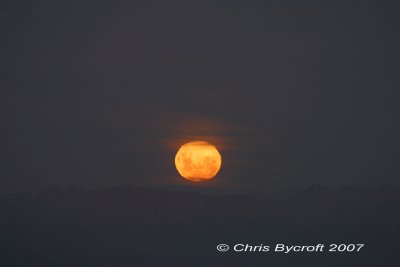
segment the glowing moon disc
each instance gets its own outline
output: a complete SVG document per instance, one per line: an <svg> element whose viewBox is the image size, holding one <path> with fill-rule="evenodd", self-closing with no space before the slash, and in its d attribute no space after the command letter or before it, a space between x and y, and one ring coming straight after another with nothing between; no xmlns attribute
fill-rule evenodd
<svg viewBox="0 0 400 267"><path fill-rule="evenodd" d="M186 179L193 181L202 181L212 179L217 174L220 169L222 160L221 161L221 156L215 146L203 141L196 141L187 143L182 146L177 153L175 157L175 165L180 175Z"/></svg>

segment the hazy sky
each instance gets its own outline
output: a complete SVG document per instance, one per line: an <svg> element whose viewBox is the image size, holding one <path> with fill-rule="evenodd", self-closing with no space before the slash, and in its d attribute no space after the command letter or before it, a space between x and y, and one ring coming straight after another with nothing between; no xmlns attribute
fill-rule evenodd
<svg viewBox="0 0 400 267"><path fill-rule="evenodd" d="M1 142L0 192L39 190L51 185L94 187L130 183L135 185L172 186L186 183L176 173L173 163L174 154L183 142L201 139L212 142L221 150L224 164L219 175L209 186L246 188L256 190L306 185L315 182L333 185L399 183L399 116L400 61L399 10L397 1L241 1L190 1L174 2L161 1L88 1L38 2L9 1L1 11L2 38L1 49L3 65L0 96Z"/></svg>

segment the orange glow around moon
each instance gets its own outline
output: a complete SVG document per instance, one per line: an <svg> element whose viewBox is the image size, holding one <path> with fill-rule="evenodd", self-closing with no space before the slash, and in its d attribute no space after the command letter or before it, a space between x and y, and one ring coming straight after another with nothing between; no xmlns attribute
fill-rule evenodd
<svg viewBox="0 0 400 267"><path fill-rule="evenodd" d="M211 179L217 174L220 169L222 160L221 161L221 156L215 146L203 141L196 141L187 143L182 146L177 153L175 157L175 165L180 175L186 179L193 181L203 181Z"/></svg>

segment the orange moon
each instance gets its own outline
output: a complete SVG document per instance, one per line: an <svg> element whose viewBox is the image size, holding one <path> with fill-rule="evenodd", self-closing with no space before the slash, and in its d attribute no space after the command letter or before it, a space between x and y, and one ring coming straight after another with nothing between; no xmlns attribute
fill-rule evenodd
<svg viewBox="0 0 400 267"><path fill-rule="evenodd" d="M181 176L188 180L197 182L211 179L215 177L221 167L222 159L220 154L216 147L213 145L203 141L194 141L185 144L181 146L175 157L175 165L178 171Z"/></svg>

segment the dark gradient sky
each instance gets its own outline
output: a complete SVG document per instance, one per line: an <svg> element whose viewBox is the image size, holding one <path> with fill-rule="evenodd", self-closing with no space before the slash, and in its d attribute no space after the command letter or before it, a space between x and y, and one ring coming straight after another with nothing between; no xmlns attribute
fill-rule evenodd
<svg viewBox="0 0 400 267"><path fill-rule="evenodd" d="M2 8L2 73L0 98L1 142L0 192L39 190L51 185L94 187L128 183L149 186L173 186L187 183L178 177L173 165L173 157L180 145L186 141L201 139L215 143L223 156L223 167L218 178L208 184L212 187L227 187L260 190L306 185L315 182L333 185L400 183L399 155L400 21L397 1L193 1L173 2L161 1L90 1L37 2L8 1Z"/></svg>

